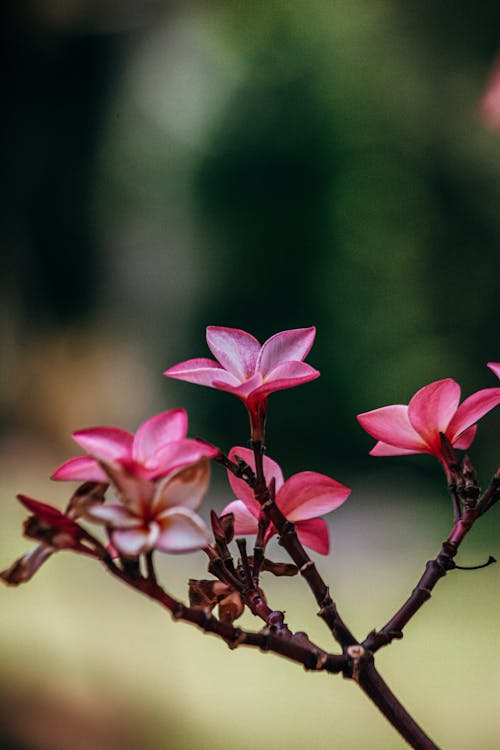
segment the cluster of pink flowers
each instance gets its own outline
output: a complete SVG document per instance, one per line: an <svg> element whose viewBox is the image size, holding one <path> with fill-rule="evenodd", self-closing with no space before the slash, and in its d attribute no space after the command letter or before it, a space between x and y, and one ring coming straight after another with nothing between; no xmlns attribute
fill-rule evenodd
<svg viewBox="0 0 500 750"><path fill-rule="evenodd" d="M72 437L87 453L64 462L52 475L53 479L111 484L119 502L91 502L82 510L85 518L106 527L111 548L123 557L134 558L153 550L171 553L188 552L208 547L210 539L208 529L197 512L206 494L209 483L209 461L221 453L210 444L187 437L187 415L183 409L173 409L154 416L140 426L135 435L116 427L96 427L75 432ZM316 330L312 327L286 331L274 335L262 345L250 334L238 329L210 326L207 330L207 344L218 361L202 358L192 359L169 368L165 374L170 377L227 391L243 401L250 413L253 440L262 438L268 397L273 392L305 383L318 377L319 372L303 361L313 344ZM443 379L425 386L414 395L407 406L396 404L358 415L359 424L378 441L370 454L377 456L430 453L444 463L441 434L456 448L467 449L473 441L479 419L500 402L500 388L488 388L471 395L459 406L460 387L453 379ZM286 518L293 523L302 544L321 554L327 554L330 546L328 526L321 516L339 507L351 493L348 488L328 476L310 471L299 472L285 481L279 464L264 455L263 466L266 484L274 490L276 504ZM231 514L236 534L255 535L258 530L261 508L248 482L228 472L229 483L236 498L224 507L223 516ZM74 548L79 544L79 526L68 516L42 503L20 496L21 501L44 523L52 525L69 538ZM255 472L254 452L244 447L234 447L229 454L230 461L242 461ZM278 532L270 522L265 533L265 544ZM489 367L500 377L500 363L489 363Z"/></svg>

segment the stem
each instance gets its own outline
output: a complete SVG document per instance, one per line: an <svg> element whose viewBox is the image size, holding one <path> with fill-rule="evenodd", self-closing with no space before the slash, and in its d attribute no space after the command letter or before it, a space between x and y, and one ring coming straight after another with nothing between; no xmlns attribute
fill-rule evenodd
<svg viewBox="0 0 500 750"><path fill-rule="evenodd" d="M344 650L350 645L354 645L358 642L338 613L336 606L329 592L329 588L321 576L314 562L306 552L297 535L294 524L288 521L274 501L265 480L263 468L263 461L264 445L259 441L252 441L256 467L255 474L248 465L237 464L221 453L216 460L237 476L244 479L253 490L256 499L261 506L263 512L274 525L279 535L279 544L284 547L306 581L320 608L318 614L324 621L332 633L334 637Z"/></svg>
<svg viewBox="0 0 500 750"><path fill-rule="evenodd" d="M403 638L403 629L416 613L431 596L433 589L439 580L456 567L454 559L463 540L477 519L487 511L500 497L500 468L494 476L489 486L475 506L466 508L461 516L455 523L451 532L446 540L442 543L441 548L436 558L427 562L424 572L410 596L402 606L380 631L373 630L363 642L363 646L374 653L380 648L389 644L395 639Z"/></svg>
<svg viewBox="0 0 500 750"><path fill-rule="evenodd" d="M401 735L411 747L417 750L439 750L438 746L434 743L415 721L396 697L382 678L374 666L373 658L371 656L360 671L357 682L362 690L371 700L391 724Z"/></svg>
<svg viewBox="0 0 500 750"><path fill-rule="evenodd" d="M285 637L274 632L279 632L279 628L272 623L259 632L250 632L235 627L229 623L220 621L205 609L189 607L172 597L159 585L146 578L135 579L130 577L115 564L109 556L102 560L107 570L114 576L130 587L157 602L171 613L175 620L181 620L197 626L204 631L217 635L232 649L242 645L257 648L264 652L270 651L302 665L306 670L321 671L336 674L344 672L348 660L346 656L327 653L306 638L300 633L294 634L287 630L289 636Z"/></svg>

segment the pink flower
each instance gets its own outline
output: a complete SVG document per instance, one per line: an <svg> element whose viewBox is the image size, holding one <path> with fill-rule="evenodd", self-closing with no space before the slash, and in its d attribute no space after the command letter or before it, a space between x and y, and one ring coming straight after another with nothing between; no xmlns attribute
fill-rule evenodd
<svg viewBox="0 0 500 750"><path fill-rule="evenodd" d="M318 377L319 372L303 361L312 346L315 336L315 327L283 331L272 336L261 346L258 340L248 333L239 329L214 326L208 326L206 333L207 344L218 361L204 358L191 359L169 368L164 374L170 377L227 391L241 398L250 410L254 410L264 401L270 393L302 384Z"/></svg>
<svg viewBox="0 0 500 750"><path fill-rule="evenodd" d="M99 427L86 429L73 433L72 438L91 455L73 458L65 462L50 477L56 480L71 480L101 482L107 482L108 478L98 461L110 462L123 466L131 473L148 480L158 479L180 467L194 463L204 456L211 458L218 453L216 448L200 441L186 438L187 428L187 413L182 409L175 409L158 414L142 424L134 435L122 429L110 427Z"/></svg>
<svg viewBox="0 0 500 750"><path fill-rule="evenodd" d="M274 478L276 494L275 502L287 519L295 524L298 536L302 544L321 554L329 554L329 534L326 522L316 515L328 513L338 507L347 499L351 490L328 476L314 472L308 471L297 473L284 482L282 471L277 463L264 455L264 472L267 484ZM256 534L258 527L258 520L260 513L260 505L256 500L250 487L241 479L228 472L229 481L234 492L238 499L228 504L222 512L222 515L233 513L235 522L235 534ZM255 462L253 452L243 447L234 447L228 456L234 461L237 455L255 470ZM267 531L266 542L278 532L272 522Z"/></svg>
<svg viewBox="0 0 500 750"><path fill-rule="evenodd" d="M500 363L495 362L491 362L486 365L500 378Z"/></svg>
<svg viewBox="0 0 500 750"><path fill-rule="evenodd" d="M134 557L153 549L171 553L184 553L200 549L206 546L209 540L208 530L200 517L194 512L200 505L206 493L209 481L209 466L207 458L201 458L196 464L179 469L157 483L130 474L121 467L109 467L109 476L121 500L121 504L96 504L85 511L85 516L95 522L105 524L109 529L112 546L125 556Z"/></svg>
<svg viewBox="0 0 500 750"><path fill-rule="evenodd" d="M492 70L487 86L480 103L480 113L483 121L491 130L496 131L500 130L500 58L495 64Z"/></svg>
<svg viewBox="0 0 500 750"><path fill-rule="evenodd" d="M377 456L402 455L420 453L434 454L440 461L444 462L440 437L440 433L444 434L455 448L467 449L473 441L477 427L475 423L500 402L500 388L483 389L471 395L459 406L460 394L460 386L450 378L434 382L422 388L413 396L408 405L392 405L361 414L357 417L362 427L378 441L369 454Z"/></svg>

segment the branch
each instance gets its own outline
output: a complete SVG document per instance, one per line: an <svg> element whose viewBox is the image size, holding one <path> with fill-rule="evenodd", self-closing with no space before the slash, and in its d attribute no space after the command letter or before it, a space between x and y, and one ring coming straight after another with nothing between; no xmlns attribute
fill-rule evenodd
<svg viewBox="0 0 500 750"><path fill-rule="evenodd" d="M294 524L288 521L274 501L265 481L262 464L263 448L262 443L253 440L253 446L256 463L256 473L252 471L251 467L243 462L235 463L222 453L214 458L236 476L244 480L253 489L255 497L261 506L263 512L276 528L279 535L279 543L286 550L306 581L320 608L318 614L328 626L333 635L344 651L350 645L354 645L358 643L356 639L338 613L335 603L330 595L329 588L321 576L314 562L306 552L297 535Z"/></svg>
<svg viewBox="0 0 500 750"><path fill-rule="evenodd" d="M372 655L370 654L360 669L357 681L361 689L372 701L390 723L401 735L411 747L417 750L439 750L438 746L431 740L414 720L392 692L375 668Z"/></svg>
<svg viewBox="0 0 500 750"><path fill-rule="evenodd" d="M206 609L190 607L172 597L151 577L134 578L129 576L114 563L108 555L102 561L108 571L124 583L157 602L171 613L174 620L181 620L192 624L204 631L218 636L232 649L241 646L250 646L265 652L272 652L302 665L306 670L326 672L336 674L344 671L348 660L346 656L327 653L315 645L302 633L291 633L287 628L287 638L276 634L279 630L279 623L268 625L259 632L251 632L238 628L227 622L220 621Z"/></svg>
<svg viewBox="0 0 500 750"><path fill-rule="evenodd" d="M460 518L456 521L448 538L444 541L436 558L427 562L424 572L410 596L402 606L380 631L375 630L369 633L362 646L374 653L380 648L389 644L395 639L403 638L403 629L406 625L427 600L431 598L433 587L450 571L457 567L454 559L463 540L477 519L490 509L500 498L500 468L495 474L489 486L475 505L464 510Z"/></svg>

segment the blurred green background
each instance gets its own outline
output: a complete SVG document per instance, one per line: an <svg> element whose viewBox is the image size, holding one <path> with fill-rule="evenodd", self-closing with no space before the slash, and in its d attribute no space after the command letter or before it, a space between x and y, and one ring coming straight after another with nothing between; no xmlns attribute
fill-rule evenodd
<svg viewBox="0 0 500 750"><path fill-rule="evenodd" d="M24 515L13 499L18 491L63 504L69 490L44 479L75 450L68 434L74 429L105 423L132 429L156 411L183 405L190 410L190 435L201 435L227 449L248 439L243 408L226 394L164 379L161 371L184 358L209 355L203 338L206 324L238 326L264 340L279 329L317 325L317 340L308 360L323 376L300 389L271 396L268 447L287 474L308 468L329 473L355 490L332 521L333 555L319 561L347 620L359 635L384 622L398 607L449 530L450 510L440 473L431 458L374 459L367 456L373 441L357 426L356 413L391 403L404 403L421 385L449 375L460 382L465 394L497 383L485 362L498 359L498 139L479 117L479 105L495 55L498 4L491 2L356 0L349 2L194 2L86 0L24 0L1 9L4 85L2 230L0 411L3 522L0 528L0 567L5 567L28 546L17 534ZM338 678L308 674L270 655L229 651L215 640L169 620L162 611L112 581L89 561L67 555L51 561L25 589L0 591L1 750L186 750L190 748L400 748L401 741L358 691ZM499 662L493 635L499 617L495 566L483 571L449 575L400 643L380 655L381 670L418 720L443 748L490 750L496 745L493 697ZM273 606L285 608L292 628L306 630L328 648L329 640L300 581L269 582ZM487 416L470 453L485 484L498 462L498 415ZM202 556L163 559L163 573L176 594L184 597L186 577L203 577ZM496 549L491 521L475 529L460 555L463 564L478 564ZM231 497L217 473L209 501L220 509Z"/></svg>

